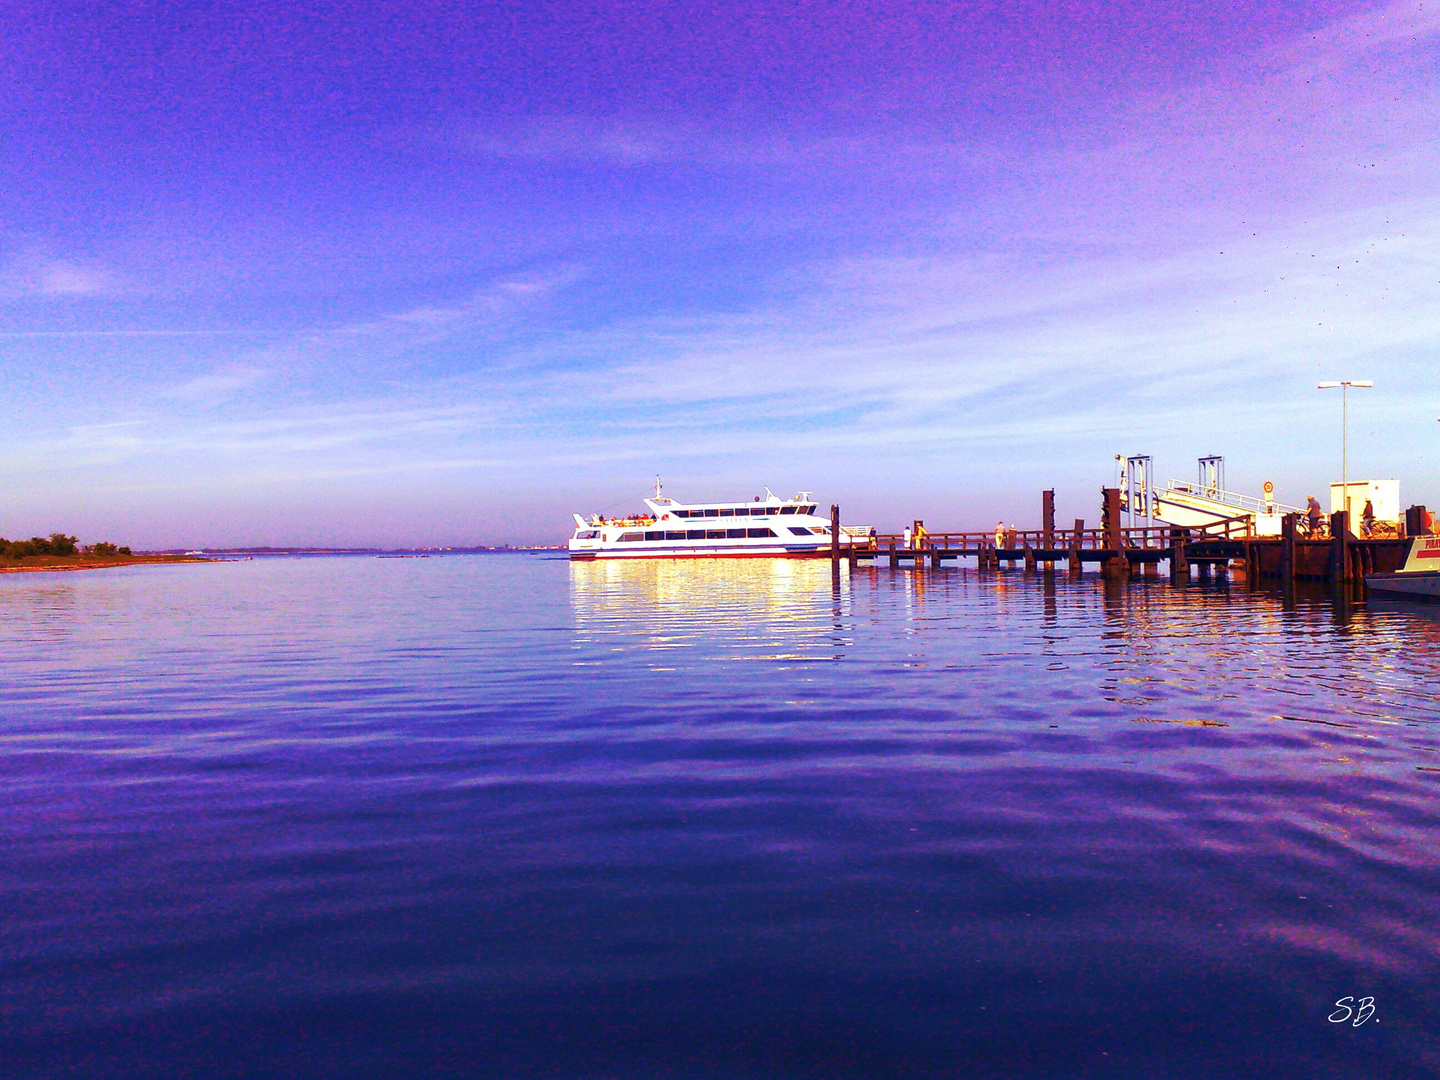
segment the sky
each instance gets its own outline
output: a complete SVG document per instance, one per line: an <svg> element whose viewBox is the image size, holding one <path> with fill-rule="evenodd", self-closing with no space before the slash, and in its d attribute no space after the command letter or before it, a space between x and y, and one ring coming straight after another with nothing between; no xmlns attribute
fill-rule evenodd
<svg viewBox="0 0 1440 1080"><path fill-rule="evenodd" d="M1159 479L1193 477L1199 455L1224 454L1230 488L1299 503L1341 475L1341 399L1318 380L1372 379L1349 396L1349 477L1399 479L1403 504L1440 505L1440 138L1440 0L1191 3L659 0L546 2L11 2L0 8L0 536L65 532L144 547L247 545L449 545L563 542L575 512L635 510L660 475L668 495L693 501L809 490L851 522L951 528L1038 524L1041 489L1055 488L1060 519L1095 518L1118 455L1152 454Z"/></svg>

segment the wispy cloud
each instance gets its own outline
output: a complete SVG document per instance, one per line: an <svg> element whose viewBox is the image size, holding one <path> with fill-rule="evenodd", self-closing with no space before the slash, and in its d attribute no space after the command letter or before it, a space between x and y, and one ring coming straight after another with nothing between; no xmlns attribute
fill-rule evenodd
<svg viewBox="0 0 1440 1080"><path fill-rule="evenodd" d="M214 406L229 400L242 391L255 386L265 378L267 373L259 368L243 368L224 372L217 372L194 378L167 391L165 396L177 401Z"/></svg>
<svg viewBox="0 0 1440 1080"><path fill-rule="evenodd" d="M93 262L55 257L39 249L25 249L0 264L0 299L12 299L25 297L66 298L113 294L124 290L120 277L109 269Z"/></svg>

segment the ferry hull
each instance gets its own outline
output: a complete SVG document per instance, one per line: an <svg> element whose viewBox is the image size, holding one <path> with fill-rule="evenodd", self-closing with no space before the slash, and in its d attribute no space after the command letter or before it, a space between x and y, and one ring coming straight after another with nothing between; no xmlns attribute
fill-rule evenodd
<svg viewBox="0 0 1440 1080"><path fill-rule="evenodd" d="M1373 595L1430 603L1440 603L1440 571L1365 575L1365 581Z"/></svg>
<svg viewBox="0 0 1440 1080"><path fill-rule="evenodd" d="M1440 537L1424 536L1412 539L1405 563L1398 573L1367 574L1365 580L1372 593L1382 596L1420 602L1440 602Z"/></svg>

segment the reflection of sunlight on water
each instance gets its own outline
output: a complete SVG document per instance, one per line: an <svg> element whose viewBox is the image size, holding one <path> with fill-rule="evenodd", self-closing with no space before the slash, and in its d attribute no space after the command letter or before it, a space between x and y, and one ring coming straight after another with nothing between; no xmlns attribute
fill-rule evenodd
<svg viewBox="0 0 1440 1080"><path fill-rule="evenodd" d="M699 645L720 646L722 658L742 660L837 660L851 643L850 578L842 566L837 583L828 560L735 559L731 560L617 560L570 563L571 598L578 642L593 643L620 634L655 650L690 648Z"/></svg>

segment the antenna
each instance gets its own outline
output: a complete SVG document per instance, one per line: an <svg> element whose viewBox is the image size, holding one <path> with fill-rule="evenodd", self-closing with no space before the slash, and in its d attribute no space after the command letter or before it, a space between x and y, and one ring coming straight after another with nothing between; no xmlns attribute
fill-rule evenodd
<svg viewBox="0 0 1440 1080"><path fill-rule="evenodd" d="M655 482L655 497L657 501L662 498L662 489L661 478L657 474Z"/></svg>

